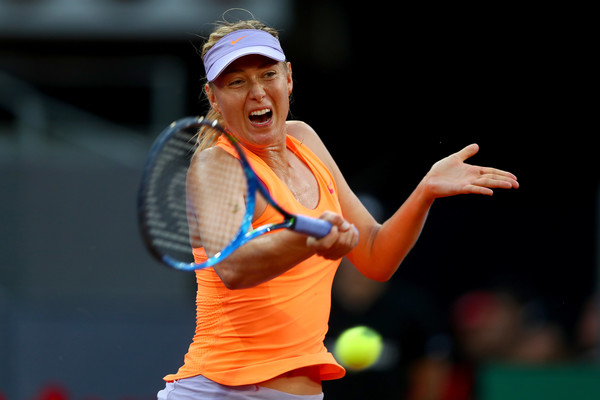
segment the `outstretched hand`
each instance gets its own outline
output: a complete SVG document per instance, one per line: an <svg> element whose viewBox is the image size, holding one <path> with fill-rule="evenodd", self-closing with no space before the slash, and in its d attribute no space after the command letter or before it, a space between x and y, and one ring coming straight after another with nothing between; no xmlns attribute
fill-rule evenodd
<svg viewBox="0 0 600 400"><path fill-rule="evenodd" d="M464 163L467 159L475 155L479 150L478 144L472 144L451 155L435 163L424 179L429 191L434 198L445 197L461 194L474 194L493 195L493 189L510 189L519 187L516 176L509 172L493 168L475 166Z"/></svg>

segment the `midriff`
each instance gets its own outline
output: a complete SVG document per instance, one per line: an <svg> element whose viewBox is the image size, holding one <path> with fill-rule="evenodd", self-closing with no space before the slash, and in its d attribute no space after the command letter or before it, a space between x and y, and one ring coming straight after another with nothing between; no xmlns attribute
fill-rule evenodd
<svg viewBox="0 0 600 400"><path fill-rule="evenodd" d="M322 393L322 387L319 375L319 366L313 366L311 367L306 367L287 372L272 379L259 383L258 386L266 387L272 389L286 393L297 395L316 395Z"/></svg>

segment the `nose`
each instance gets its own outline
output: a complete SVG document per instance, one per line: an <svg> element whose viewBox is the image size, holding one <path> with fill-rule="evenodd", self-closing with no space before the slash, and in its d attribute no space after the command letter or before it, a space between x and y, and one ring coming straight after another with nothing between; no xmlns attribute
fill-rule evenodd
<svg viewBox="0 0 600 400"><path fill-rule="evenodd" d="M250 92L250 97L254 100L261 102L264 98L266 96L266 92L264 87L263 86L260 82L254 82L251 87Z"/></svg>

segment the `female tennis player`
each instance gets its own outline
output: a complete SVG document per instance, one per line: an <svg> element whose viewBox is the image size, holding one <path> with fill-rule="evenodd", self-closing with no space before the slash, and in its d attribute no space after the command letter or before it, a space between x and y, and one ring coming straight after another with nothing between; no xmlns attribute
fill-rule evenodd
<svg viewBox="0 0 600 400"><path fill-rule="evenodd" d="M346 372L323 345L329 317L332 281L342 257L346 256L367 277L380 281L389 280L418 238L431 206L436 198L468 193L491 195L494 189L518 188L519 184L513 174L496 169L469 165L464 162L479 151L474 143L435 164L396 213L382 224L377 223L350 188L332 157L315 131L304 122L287 120L293 86L291 65L286 59L276 31L254 20L220 24L204 45L202 54L207 80L205 91L211 106L211 112L238 140L247 151L257 174L279 204L290 211L327 220L333 225L330 233L319 239L286 230L277 231L250 241L214 267L197 271L197 328L183 364L178 371L165 377L166 387L158 393L158 399L301 399L310 400L323 399L321 381L342 378ZM218 162L231 145L225 140L203 137L189 171ZM257 199L253 223L261 225L278 216L264 200ZM195 262L201 262L207 255L198 242L194 250ZM191 193L189 203L201 209L200 198ZM192 223L202 224L201 212Z"/></svg>

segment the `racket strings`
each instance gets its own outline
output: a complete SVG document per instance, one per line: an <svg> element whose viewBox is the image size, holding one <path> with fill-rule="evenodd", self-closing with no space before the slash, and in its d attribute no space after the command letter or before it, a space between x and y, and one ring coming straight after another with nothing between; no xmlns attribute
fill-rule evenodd
<svg viewBox="0 0 600 400"><path fill-rule="evenodd" d="M193 134L188 131L180 131L170 137L164 144L150 172L146 191L144 211L146 215L146 223L153 246L162 254L167 255L175 259L189 261L193 260L187 223L187 216L185 179L190 160L195 148Z"/></svg>
<svg viewBox="0 0 600 400"><path fill-rule="evenodd" d="M219 253L226 247L234 243L238 233L247 229L245 222L246 207L245 198L247 191L247 181L240 163L235 157L218 148L210 150L210 157L198 157L194 162L188 173L187 185L188 205L188 213L194 217L195 225L192 229L199 238L208 256L211 257Z"/></svg>
<svg viewBox="0 0 600 400"><path fill-rule="evenodd" d="M254 208L254 194L248 193L248 179L240 162L237 158L220 147L211 146L223 131L205 124L199 126L197 120L190 120L187 128L177 131L179 125L173 124L163 132L153 147L144 171L143 184L138 195L138 210L143 238L153 255L169 265L183 269L195 262L193 248L204 247L208 257L214 257L224 250L237 248L245 240L244 234L250 230ZM210 144L207 148L199 147L199 143Z"/></svg>

